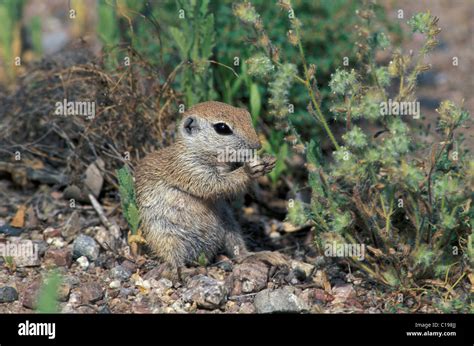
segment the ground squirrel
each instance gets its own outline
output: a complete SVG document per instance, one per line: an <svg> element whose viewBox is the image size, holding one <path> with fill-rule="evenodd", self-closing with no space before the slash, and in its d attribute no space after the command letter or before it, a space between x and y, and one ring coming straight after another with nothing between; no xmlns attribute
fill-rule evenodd
<svg viewBox="0 0 474 346"><path fill-rule="evenodd" d="M222 103L213 101L197 104L184 113L183 118L179 125L176 142L170 146L148 155L138 164L135 177L136 183L137 201L141 217L141 228L149 246L166 264L167 276L180 273L177 269L189 263L195 262L203 253L210 261L220 250L232 257L237 256L244 256L249 253L244 242L239 225L233 215L228 199L244 191L251 180L266 174L272 170L276 160L270 156L256 157L249 154L261 148L260 142L253 126L249 111ZM222 157L223 153L229 154L237 151L242 162L229 162Z"/></svg>

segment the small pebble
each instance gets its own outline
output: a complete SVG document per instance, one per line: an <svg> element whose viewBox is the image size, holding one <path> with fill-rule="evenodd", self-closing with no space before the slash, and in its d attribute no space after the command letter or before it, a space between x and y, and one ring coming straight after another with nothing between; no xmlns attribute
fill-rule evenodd
<svg viewBox="0 0 474 346"><path fill-rule="evenodd" d="M5 286L0 288L0 303L7 303L12 302L18 300L18 293L15 288L9 286Z"/></svg>
<svg viewBox="0 0 474 346"><path fill-rule="evenodd" d="M121 283L120 280L115 280L113 281L109 284L110 289L111 288L112 289L116 289L121 287Z"/></svg>
<svg viewBox="0 0 474 346"><path fill-rule="evenodd" d="M88 257L82 256L78 258L77 261L81 269L86 270L87 270L89 266L89 262L87 258Z"/></svg>
<svg viewBox="0 0 474 346"><path fill-rule="evenodd" d="M78 258L84 256L90 261L94 261L99 257L100 248L96 241L92 238L81 233L74 241L73 246L73 257Z"/></svg>
<svg viewBox="0 0 474 346"><path fill-rule="evenodd" d="M121 265L118 265L111 269L110 273L112 278L117 279L121 281L125 281L129 279L131 275L131 271Z"/></svg>

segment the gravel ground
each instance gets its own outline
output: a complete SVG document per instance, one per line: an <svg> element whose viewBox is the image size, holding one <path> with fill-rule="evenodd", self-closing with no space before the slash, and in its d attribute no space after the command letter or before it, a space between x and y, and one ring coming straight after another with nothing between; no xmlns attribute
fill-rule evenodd
<svg viewBox="0 0 474 346"><path fill-rule="evenodd" d="M317 313L358 312L372 313L402 311L437 311L429 301L408 297L397 306L397 296L370 282L364 274L327 257L318 256L305 244L310 238L310 231L305 229L291 233L278 221L267 216L249 212L254 206L247 207L241 219L248 237L260 242L261 247L257 248L250 242L254 250L277 248L288 258L285 264L273 265L254 256L239 263L221 255L212 263L185 268L182 273L183 282L173 283L159 276L160 263L144 250L138 257L132 257L123 233L117 239L102 225L93 208L87 205L78 205L72 210L60 193L42 185L36 192L15 190L7 180L0 180L0 190L10 196L11 205L0 207L0 244L35 244L39 257L14 257L15 265L3 258L0 262L0 313L26 313L36 311L44 280L54 267L62 280L58 290L58 312L69 313L244 313L299 312ZM29 202L23 228L10 228L9 222L16 206ZM110 221L115 222L125 229L115 205L104 199L105 209Z"/></svg>

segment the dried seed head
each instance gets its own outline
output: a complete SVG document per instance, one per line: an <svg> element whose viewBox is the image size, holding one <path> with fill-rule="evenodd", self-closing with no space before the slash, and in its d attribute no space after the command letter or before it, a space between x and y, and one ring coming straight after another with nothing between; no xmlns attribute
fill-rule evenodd
<svg viewBox="0 0 474 346"><path fill-rule="evenodd" d="M364 19L369 19L373 17L374 15L373 11L369 10L357 10L356 13L358 16Z"/></svg>
<svg viewBox="0 0 474 346"><path fill-rule="evenodd" d="M284 130L282 131L288 132L290 128L288 124L289 123L283 122L277 122L275 125L275 129L280 130Z"/></svg>
<svg viewBox="0 0 474 346"><path fill-rule="evenodd" d="M293 148L296 152L300 154L304 154L305 152L305 146L302 144L297 144L293 146Z"/></svg>
<svg viewBox="0 0 474 346"><path fill-rule="evenodd" d="M419 66L417 70L419 71L417 72L424 72L430 70L432 66L430 65L432 64L427 64Z"/></svg>
<svg viewBox="0 0 474 346"><path fill-rule="evenodd" d="M297 137L294 135L289 135L285 137L285 140L290 143L294 145L295 144L297 143Z"/></svg>
<svg viewBox="0 0 474 346"><path fill-rule="evenodd" d="M272 61L276 63L279 62L280 55L279 50L277 47L271 47L271 51Z"/></svg>
<svg viewBox="0 0 474 346"><path fill-rule="evenodd" d="M316 72L316 65L314 64L310 64L308 71L308 78L311 80L314 76Z"/></svg>
<svg viewBox="0 0 474 346"><path fill-rule="evenodd" d="M236 16L245 23L255 25L257 21L258 21L260 16L259 15L255 10L255 8L248 2L244 2L242 3L234 3L233 8L233 12L235 16Z"/></svg>
<svg viewBox="0 0 474 346"><path fill-rule="evenodd" d="M263 23L261 19L259 17L254 23L254 28L258 31L262 31L263 29Z"/></svg>
<svg viewBox="0 0 474 346"><path fill-rule="evenodd" d="M347 108L343 107L337 107L333 108L334 111L338 113L345 113L347 112Z"/></svg>
<svg viewBox="0 0 474 346"><path fill-rule="evenodd" d="M258 43L262 48L267 49L270 45L270 40L267 34L263 33L263 34L259 36Z"/></svg>
<svg viewBox="0 0 474 346"><path fill-rule="evenodd" d="M297 36L292 29L287 32L288 41L289 41L291 45L295 46L298 45L299 40Z"/></svg>
<svg viewBox="0 0 474 346"><path fill-rule="evenodd" d="M302 26L302 22L297 18L292 18L291 20L291 24L292 28L296 30L301 28Z"/></svg>
<svg viewBox="0 0 474 346"><path fill-rule="evenodd" d="M283 10L288 11L292 9L291 2L290 0L279 0L278 2L278 6L280 6Z"/></svg>
<svg viewBox="0 0 474 346"><path fill-rule="evenodd" d="M436 39L432 38L427 41L425 46L427 50L431 50L437 46L438 45L438 41Z"/></svg>
<svg viewBox="0 0 474 346"><path fill-rule="evenodd" d="M315 173L317 172L317 168L314 164L310 163L306 163L305 166L309 173Z"/></svg>

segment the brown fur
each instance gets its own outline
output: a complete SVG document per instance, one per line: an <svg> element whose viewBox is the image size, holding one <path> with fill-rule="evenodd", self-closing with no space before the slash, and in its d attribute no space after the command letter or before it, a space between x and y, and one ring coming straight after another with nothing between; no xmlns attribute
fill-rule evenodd
<svg viewBox="0 0 474 346"><path fill-rule="evenodd" d="M269 156L243 163L239 168L217 160L218 152L226 148L237 149L256 149L260 147L257 135L252 125L250 115L245 109L241 109L219 102L204 102L193 107L185 113L179 127L178 138L173 145L150 154L139 163L136 172L136 184L137 198L144 235L151 249L170 266L172 270L194 261L203 253L210 260L220 251L224 251L230 256L247 254L247 250L238 224L234 218L227 199L244 191L252 179L267 173L274 167L275 160ZM215 123L225 123L233 130L233 135L220 135L212 128ZM187 131L185 125L191 118L193 127L191 132Z"/></svg>

